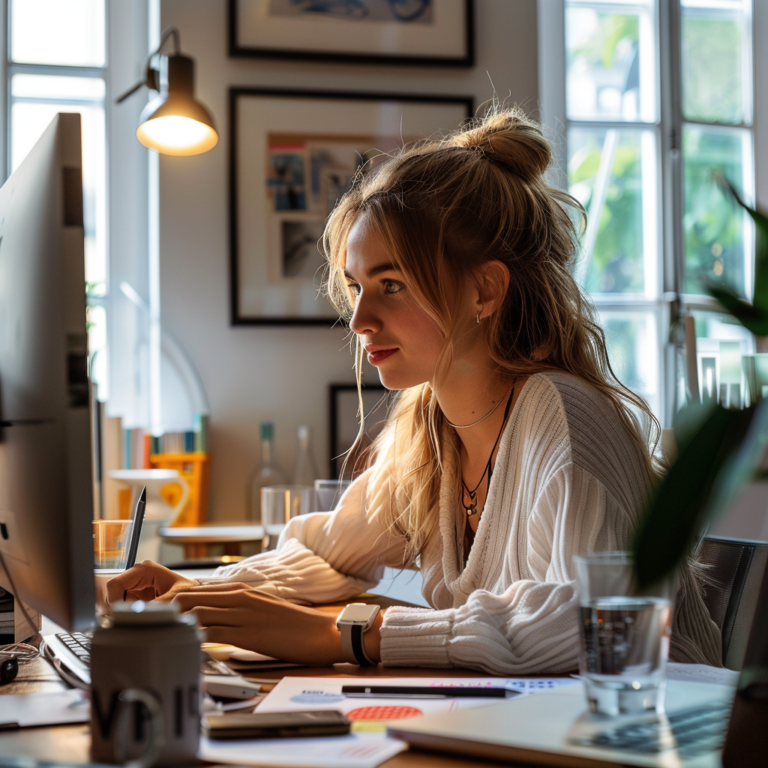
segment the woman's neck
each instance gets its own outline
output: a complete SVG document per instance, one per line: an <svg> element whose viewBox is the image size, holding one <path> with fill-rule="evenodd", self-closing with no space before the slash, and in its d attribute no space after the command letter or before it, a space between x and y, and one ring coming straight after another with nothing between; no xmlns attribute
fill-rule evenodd
<svg viewBox="0 0 768 768"><path fill-rule="evenodd" d="M444 415L450 424L461 426L456 431L462 445L462 466L464 474L471 477L482 472L489 458L489 454L502 426L507 401L514 387L514 399L509 408L513 407L526 377L499 376L486 373L484 377L476 376L463 381L458 376L441 387L437 393L437 400Z"/></svg>

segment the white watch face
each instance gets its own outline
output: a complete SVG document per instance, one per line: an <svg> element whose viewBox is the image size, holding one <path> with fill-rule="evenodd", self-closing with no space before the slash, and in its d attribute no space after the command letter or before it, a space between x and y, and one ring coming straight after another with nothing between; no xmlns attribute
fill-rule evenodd
<svg viewBox="0 0 768 768"><path fill-rule="evenodd" d="M379 606L363 604L351 604L346 606L338 618L336 622L349 622L357 624L365 624L377 613Z"/></svg>

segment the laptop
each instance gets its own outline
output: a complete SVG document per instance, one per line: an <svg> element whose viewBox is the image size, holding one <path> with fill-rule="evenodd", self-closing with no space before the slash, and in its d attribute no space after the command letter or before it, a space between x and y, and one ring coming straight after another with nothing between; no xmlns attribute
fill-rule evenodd
<svg viewBox="0 0 768 768"><path fill-rule="evenodd" d="M765 735L768 716L768 569L765 570L737 691L731 685L667 680L665 714L648 713L611 718L590 714L582 685L564 686L530 696L513 699L485 707L393 722L387 733L413 747L464 755L555 766L603 768L607 765L655 768L722 768L722 764L744 768L767 765Z"/></svg>
<svg viewBox="0 0 768 768"><path fill-rule="evenodd" d="M588 711L583 685L569 685L484 707L399 721L388 727L388 734L415 747L461 755L555 766L646 766L650 768L721 768L720 755L734 692L732 686L704 683L668 681L665 717L654 713L610 718L595 716Z"/></svg>

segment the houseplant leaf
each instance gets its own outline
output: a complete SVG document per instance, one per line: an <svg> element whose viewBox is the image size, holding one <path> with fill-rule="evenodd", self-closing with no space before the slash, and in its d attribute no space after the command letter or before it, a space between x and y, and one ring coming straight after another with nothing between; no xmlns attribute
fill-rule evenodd
<svg viewBox="0 0 768 768"><path fill-rule="evenodd" d="M766 328L768 324L768 216L762 212L752 208L746 204L732 184L720 173L715 173L715 179L720 186L727 190L737 203L750 215L755 225L755 268L753 302L751 306L755 313L748 311L749 303L739 298L737 292L710 281L706 286L707 291L743 324L749 330L759 336L768 335Z"/></svg>
<svg viewBox="0 0 768 768"><path fill-rule="evenodd" d="M763 400L755 406L742 410L730 410L717 406L708 413L680 451L678 458L657 488L635 538L633 547L638 581L641 586L652 585L671 573L688 554L707 522L727 509L738 490L752 477L768 441L768 401Z"/></svg>
<svg viewBox="0 0 768 768"><path fill-rule="evenodd" d="M710 282L706 287L709 294L714 298L749 331L757 336L768 336L768 297L765 304L766 310L757 304L752 304L740 298L733 289ZM765 273L768 274L768 268Z"/></svg>

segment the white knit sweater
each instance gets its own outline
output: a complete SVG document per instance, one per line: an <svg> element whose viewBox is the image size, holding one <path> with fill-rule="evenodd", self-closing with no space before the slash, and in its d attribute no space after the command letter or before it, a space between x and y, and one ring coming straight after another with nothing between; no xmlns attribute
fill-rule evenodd
<svg viewBox="0 0 768 768"><path fill-rule="evenodd" d="M504 430L484 511L465 568L463 548L465 519L458 503L456 450L445 450L438 510L439 528L420 555L423 594L432 609L397 607L387 609L381 631L381 652L384 665L474 668L501 675L564 672L577 667L578 627L572 560L575 553L626 548L653 483L653 473L622 426L612 405L604 396L575 377L559 372L531 376L522 390ZM316 603L346 600L376 585L385 566L403 567L407 542L385 524L390 497L391 457L386 455L351 485L334 512L304 515L289 522L276 549L220 569L210 581L240 581L294 602ZM679 602L676 626L678 660L719 664L719 635L689 574L683 575L687 596ZM457 441L454 431L446 426L445 440Z"/></svg>

